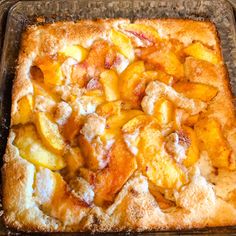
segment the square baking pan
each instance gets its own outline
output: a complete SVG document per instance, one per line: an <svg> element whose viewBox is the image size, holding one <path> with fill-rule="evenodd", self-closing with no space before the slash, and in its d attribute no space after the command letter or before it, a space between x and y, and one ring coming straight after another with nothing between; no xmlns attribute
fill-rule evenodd
<svg viewBox="0 0 236 236"><path fill-rule="evenodd" d="M28 25L48 23L58 21L75 21L79 19L116 18L121 17L133 20L139 18L183 18L199 20L209 20L216 24L221 42L222 51L229 75L232 92L236 97L236 46L235 21L232 6L225 0L157 0L64 0L47 0L45 1L20 1L12 6L8 14L5 36L2 52L0 72L1 89L0 90L0 109L1 121L0 140L1 156L4 153L10 121L11 97L11 90L16 68L22 33ZM146 232L145 235L152 235L163 234L174 235L185 234L189 235L198 234L202 235L211 233L224 234L236 234L236 227L219 227L215 228L196 229L185 231Z"/></svg>
<svg viewBox="0 0 236 236"><path fill-rule="evenodd" d="M9 10L12 6L13 5L20 0L1 0L0 3L0 56L1 54L1 50L3 45L2 45L3 43L5 31L5 27L7 19L7 15Z"/></svg>

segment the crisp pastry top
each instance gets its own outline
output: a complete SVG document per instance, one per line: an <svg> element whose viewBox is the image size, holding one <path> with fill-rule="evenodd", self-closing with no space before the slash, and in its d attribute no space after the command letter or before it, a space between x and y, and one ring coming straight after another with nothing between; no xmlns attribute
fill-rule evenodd
<svg viewBox="0 0 236 236"><path fill-rule="evenodd" d="M11 128L5 160L4 171L5 175L4 196L5 219L8 224L24 229L77 231L85 229L103 231L128 229L133 230L200 227L211 225L235 224L235 176L236 131L234 109L218 41L214 27L211 23L186 20L139 20L134 23L122 19L116 20L81 21L76 23L69 22L30 27L24 34L17 73L13 91ZM19 189L22 197L28 191L27 200L33 206L24 207L24 214L19 210L16 202L12 203L7 190L11 189L8 184L14 161L25 168L19 168L25 182ZM223 209L227 209L230 213L221 223L216 221L216 214L223 219L219 213ZM29 220L26 215L27 210L33 212L37 207L38 211L34 219ZM12 188L21 185L14 179ZM14 211L18 212L14 217L10 214ZM43 223L44 216L47 222Z"/></svg>

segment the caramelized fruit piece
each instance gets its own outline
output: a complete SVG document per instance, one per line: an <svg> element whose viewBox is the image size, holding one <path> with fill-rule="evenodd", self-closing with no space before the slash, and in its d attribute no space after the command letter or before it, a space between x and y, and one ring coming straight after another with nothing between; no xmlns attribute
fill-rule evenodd
<svg viewBox="0 0 236 236"><path fill-rule="evenodd" d="M50 99L50 100L59 101L58 97L54 94L51 92L50 91L50 87L48 88L45 86L46 85L35 81L32 81L33 86L34 90L34 95L35 97L39 95L39 96L43 96Z"/></svg>
<svg viewBox="0 0 236 236"><path fill-rule="evenodd" d="M100 76L100 81L102 84L105 92L106 100L108 101L112 101L117 100L120 98L118 84L119 79L118 76L115 71L111 70L106 70L102 72Z"/></svg>
<svg viewBox="0 0 236 236"><path fill-rule="evenodd" d="M171 76L162 71L158 70L160 71L148 70L150 71L145 71L143 74L144 80L145 78L146 83L149 83L151 81L157 80L164 83L168 85L170 85L174 82L174 78Z"/></svg>
<svg viewBox="0 0 236 236"><path fill-rule="evenodd" d="M147 115L142 115L144 114L136 116L123 125L122 130L123 132L127 133L131 133L135 132L136 129L138 129L142 128L146 126L152 122L157 122L154 117Z"/></svg>
<svg viewBox="0 0 236 236"><path fill-rule="evenodd" d="M163 154L162 151L163 141L163 137L159 129L158 124L153 124L148 126L144 128L144 129L140 134L140 140L138 145L139 151L137 158L139 167L142 169L143 173L147 176L149 180L153 182L156 186L164 188L175 188L184 183L185 179L185 175L181 168L175 163L173 159L168 156Z"/></svg>
<svg viewBox="0 0 236 236"><path fill-rule="evenodd" d="M99 105L107 101L106 100L106 99L102 91L100 90L94 89L96 90L91 90L84 93L85 94L81 97L83 100L87 100L94 104Z"/></svg>
<svg viewBox="0 0 236 236"><path fill-rule="evenodd" d="M25 124L32 121L33 102L33 98L32 95L27 95L25 96L19 100L17 105L18 107L18 112L14 114L13 118L12 116L12 121L13 125L20 124Z"/></svg>
<svg viewBox="0 0 236 236"><path fill-rule="evenodd" d="M111 69L111 68L115 63L117 59L117 52L115 46L111 46L108 51L105 58L105 69Z"/></svg>
<svg viewBox="0 0 236 236"><path fill-rule="evenodd" d="M84 123L84 118L77 115L77 114L78 113L72 112L71 116L70 116L65 124L64 123L63 130L63 134L66 140L73 142L74 138L78 135Z"/></svg>
<svg viewBox="0 0 236 236"><path fill-rule="evenodd" d="M143 112L139 110L122 110L119 115L113 115L107 118L106 128L103 135L101 137L101 141L102 139L105 143L106 140L115 139L121 136L121 127L131 119L136 116L142 114L143 114Z"/></svg>
<svg viewBox="0 0 236 236"><path fill-rule="evenodd" d="M86 96L97 97L102 97L103 95L103 91L99 89L95 89L93 90L89 90L85 91L84 95Z"/></svg>
<svg viewBox="0 0 236 236"><path fill-rule="evenodd" d="M188 82L183 82L181 81L174 84L173 87L176 91L185 95L186 97L195 99L199 99L203 101L207 102L211 100L217 95L218 89L212 86L200 83Z"/></svg>
<svg viewBox="0 0 236 236"><path fill-rule="evenodd" d="M210 158L214 167L223 168L228 168L231 170L235 169L235 160L231 160L231 153L232 151L228 143L223 134L221 129L221 125L218 122L218 121L213 118L206 118L201 120L200 120L196 123L194 128L198 139L199 141L199 146L202 150L206 150L207 151Z"/></svg>
<svg viewBox="0 0 236 236"><path fill-rule="evenodd" d="M79 176L85 179L89 184L94 185L95 185L95 182L96 176L95 172L92 171L86 168L83 167L79 169Z"/></svg>
<svg viewBox="0 0 236 236"><path fill-rule="evenodd" d="M154 123L147 125L140 131L139 138L138 146L139 152L137 158L139 167L144 171L144 174L146 171L146 163L147 163L153 160L153 155L158 154L160 154L163 144L163 135L161 134L159 125L157 123Z"/></svg>
<svg viewBox="0 0 236 236"><path fill-rule="evenodd" d="M120 134L121 132L121 127L131 119L136 116L143 114L143 112L139 110L130 110L124 111L122 110L119 115L115 115L108 117L106 125L107 127L105 130L105 134L111 137L111 138L116 136Z"/></svg>
<svg viewBox="0 0 236 236"><path fill-rule="evenodd" d="M58 53L61 53L65 55L67 57L71 57L75 59L79 62L83 61L86 57L87 57L88 53L87 49L83 48L82 46L76 45L70 45L72 46L67 46L62 50Z"/></svg>
<svg viewBox="0 0 236 236"><path fill-rule="evenodd" d="M43 73L44 77L44 82L45 84L54 85L61 85L63 81L63 75L62 75L60 62L53 58L49 56L44 56L36 61L36 65L40 68Z"/></svg>
<svg viewBox="0 0 236 236"><path fill-rule="evenodd" d="M168 100L163 98L164 99L160 99L155 103L154 107L154 111L153 114L157 119L160 125L166 125L172 121L174 120L174 112L175 108L173 104L169 101Z"/></svg>
<svg viewBox="0 0 236 236"><path fill-rule="evenodd" d="M179 188L186 181L186 177L184 172L170 157L166 156L154 156L152 161L147 163L146 164L146 174L150 181L152 181L156 186L164 188L169 188L173 189L174 188Z"/></svg>
<svg viewBox="0 0 236 236"><path fill-rule="evenodd" d="M112 102L107 102L102 104L97 107L96 112L97 114L101 116L106 117L113 115L119 115L121 110L121 101L116 101Z"/></svg>
<svg viewBox="0 0 236 236"><path fill-rule="evenodd" d="M188 126L193 126L196 122L197 124L197 122L199 118L199 114L195 114L197 115L190 115L184 122L184 124Z"/></svg>
<svg viewBox="0 0 236 236"><path fill-rule="evenodd" d="M151 26L142 24L128 24L123 26L124 30L134 35L140 39L142 40L146 40L150 42L155 43L160 40L160 37L156 29Z"/></svg>
<svg viewBox="0 0 236 236"><path fill-rule="evenodd" d="M218 57L213 50L210 49L205 46L199 42L197 42L190 45L186 48L184 49L184 53L189 56L191 56L201 60L204 60L214 64L218 64L220 61Z"/></svg>
<svg viewBox="0 0 236 236"><path fill-rule="evenodd" d="M63 154L64 148L65 148L65 144L63 138L60 133L58 128L57 124L52 121L44 112L39 112L35 114L35 119L37 130L45 146L46 146L54 152L59 154Z"/></svg>
<svg viewBox="0 0 236 236"><path fill-rule="evenodd" d="M137 167L136 160L134 156L130 153L126 146L125 142L120 137L114 144L109 154L110 158L110 161L108 165L105 169L98 173L96 180L95 189L95 204L100 206L107 202L109 203L113 201L116 193L119 191L133 173Z"/></svg>
<svg viewBox="0 0 236 236"><path fill-rule="evenodd" d="M197 162L199 158L199 154L198 143L197 137L195 131L189 127L185 126L182 127L183 131L189 139L190 141L190 145L186 151L186 158L183 162L183 163L186 167L190 167L191 166Z"/></svg>
<svg viewBox="0 0 236 236"><path fill-rule="evenodd" d="M140 94L141 96L143 92L144 94L145 86L145 81L142 77L141 75L145 70L144 64L143 61L136 61L128 66L123 73L122 73L119 81L119 85L121 98L125 100L135 104L137 106L139 105L140 101ZM138 92L137 90L135 93L136 88L140 85L144 87Z"/></svg>
<svg viewBox="0 0 236 236"><path fill-rule="evenodd" d="M164 69L164 70L167 74L175 76L177 78L183 77L184 75L184 69L183 65L178 58L173 52L169 51L158 50L148 56L147 59L148 62L153 64L161 68L159 69Z"/></svg>
<svg viewBox="0 0 236 236"><path fill-rule="evenodd" d="M114 45L119 49L120 53L124 55L125 57L129 59L129 61L133 61L134 59L134 51L130 38L129 38L124 34L113 29L111 31L111 40Z"/></svg>
<svg viewBox="0 0 236 236"><path fill-rule="evenodd" d="M75 148L70 148L68 152L65 156L65 160L66 162L69 175L73 176L74 175L76 174L79 169L83 166L84 166L84 159L79 148L77 147L73 147Z"/></svg>
<svg viewBox="0 0 236 236"><path fill-rule="evenodd" d="M155 44L154 46L150 46L146 47L138 48L136 51L137 56L142 60L146 61L148 57L148 56L157 51L159 51L159 46L158 48ZM147 67L148 67L152 68L153 66L153 64L151 64L147 63Z"/></svg>
<svg viewBox="0 0 236 236"><path fill-rule="evenodd" d="M171 48L171 51L177 55L180 60L184 61L184 59L185 55L183 51L184 47L184 44L178 40L177 39L173 39L173 38L166 41L163 41L163 44L167 43L165 44L169 45L167 47Z"/></svg>
<svg viewBox="0 0 236 236"><path fill-rule="evenodd" d="M41 142L36 133L36 132L35 128L31 125L26 126L22 127L16 131L16 137L14 141L14 144L18 147L20 155L27 160L31 162L35 165L38 166L42 166L49 169L54 170L59 170L65 167L65 162L61 156L54 153L46 149L46 148Z"/></svg>
<svg viewBox="0 0 236 236"><path fill-rule="evenodd" d="M105 150L102 142L98 142L97 140L92 140L90 143L83 135L79 135L78 142L79 140L79 145L82 153L85 158L85 162L87 167L92 170L96 171L97 170L102 169L107 165L107 161L106 150Z"/></svg>
<svg viewBox="0 0 236 236"><path fill-rule="evenodd" d="M71 74L71 78L70 80L72 84L76 84L81 88L85 87L86 83L87 85L88 79L86 76L87 71L87 67L85 63L81 63L79 64L73 65L72 67Z"/></svg>
<svg viewBox="0 0 236 236"><path fill-rule="evenodd" d="M105 68L105 59L109 49L109 46L107 42L103 40L98 40L93 43L86 59L84 62L85 66L86 65L88 76L88 78L98 78L100 74Z"/></svg>

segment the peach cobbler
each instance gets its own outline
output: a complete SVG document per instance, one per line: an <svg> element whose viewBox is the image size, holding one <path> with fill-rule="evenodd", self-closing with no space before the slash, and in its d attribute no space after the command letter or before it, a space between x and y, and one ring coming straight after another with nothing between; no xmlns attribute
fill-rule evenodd
<svg viewBox="0 0 236 236"><path fill-rule="evenodd" d="M3 197L4 219L7 226L24 231L85 231L102 232L127 230L133 231L194 228L198 227L236 225L236 122L232 97L216 31L213 23L189 20L167 19L140 19L132 23L126 19L101 19L96 21L86 20L75 22L62 22L29 27L23 35L12 96L11 126L3 165Z"/></svg>

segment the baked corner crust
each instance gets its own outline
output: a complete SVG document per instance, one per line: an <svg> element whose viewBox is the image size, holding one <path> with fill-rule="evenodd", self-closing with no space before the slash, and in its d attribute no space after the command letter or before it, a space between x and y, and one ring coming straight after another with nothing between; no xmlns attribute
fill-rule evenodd
<svg viewBox="0 0 236 236"><path fill-rule="evenodd" d="M183 229L236 225L236 192L234 184L236 179L236 171L225 168L213 168L208 159L207 151L201 151L199 160L189 170L192 174L187 184L186 184L174 192L175 205L166 209L161 209L159 203L149 189L149 179L138 168L134 171L116 195L114 201L107 207L100 207L93 203L83 203L66 184L61 201L61 209L51 210L50 206L44 205L38 197L35 189L36 179L40 176L46 180L50 180L53 171L33 164L21 156L18 148L14 143L17 127L13 119L19 111L18 103L22 98L35 92L30 75L31 68L38 56L54 55L66 45L81 45L85 48L91 47L91 42L101 39L106 40L112 28L117 29L123 24L128 24L130 20L122 19L108 19L95 21L86 20L77 22L61 22L40 26L31 26L23 35L22 42L12 94L12 109L11 114L12 122L6 150L4 157L4 165L2 169L3 181L3 197L4 219L6 226L12 228L23 231L58 232L67 231L71 232L86 231L100 232L119 231L131 231ZM221 127L224 136L231 148L231 161L235 161L236 147L236 123L234 109L226 70L221 54L220 45L216 30L213 23L188 20L166 19L159 19L149 20L145 19L134 22L150 26L157 30L161 37L177 40L186 47L194 42L199 42L215 52L219 61L216 65L190 56L184 60L184 76L188 81L202 83L216 87L218 92L215 98L208 103L208 107L202 115L202 119L207 118L217 119ZM203 166L203 161L208 162L206 172ZM138 44L142 39L132 39ZM49 185L45 185L45 190L50 189ZM218 175L213 175L214 171L218 171ZM227 192L224 196L221 192ZM68 210L64 211L65 205Z"/></svg>

